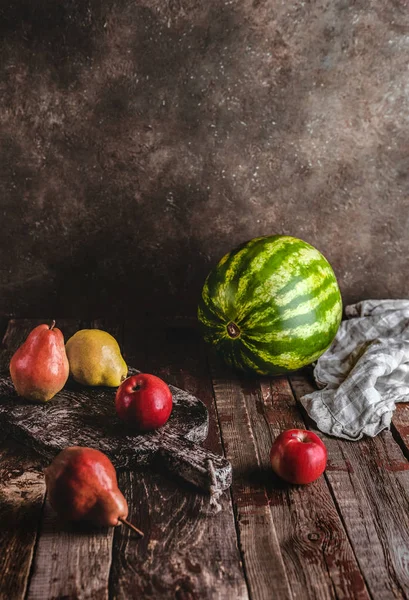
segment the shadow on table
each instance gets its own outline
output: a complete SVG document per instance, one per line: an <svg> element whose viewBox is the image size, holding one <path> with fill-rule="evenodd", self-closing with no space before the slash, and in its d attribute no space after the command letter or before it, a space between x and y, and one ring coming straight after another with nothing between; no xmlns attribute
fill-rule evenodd
<svg viewBox="0 0 409 600"><path fill-rule="evenodd" d="M37 497L24 502L24 506L20 506L13 502L9 502L3 498L2 501L2 525L0 533L0 538L2 533L13 531L13 532L20 531L22 537L31 536L37 531L37 527L41 505Z"/></svg>
<svg viewBox="0 0 409 600"><path fill-rule="evenodd" d="M272 493L279 491L285 491L293 487L297 487L284 481L275 474L270 467L266 466L267 467L252 467L247 469L235 470L233 476L233 480L240 485L248 485L251 489L252 492L257 493L264 489L268 496Z"/></svg>

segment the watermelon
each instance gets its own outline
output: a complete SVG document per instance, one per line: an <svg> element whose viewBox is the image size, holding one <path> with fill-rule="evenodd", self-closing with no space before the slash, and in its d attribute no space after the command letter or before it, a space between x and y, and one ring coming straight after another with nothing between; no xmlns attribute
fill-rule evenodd
<svg viewBox="0 0 409 600"><path fill-rule="evenodd" d="M290 236L278 235L255 238L241 245L224 256L206 278L198 310L198 316L205 340L214 347L231 367L266 375L274 375L294 371L316 360L329 346L333 340L340 324L342 313L342 301L336 278L330 265L319 251L304 241Z"/></svg>

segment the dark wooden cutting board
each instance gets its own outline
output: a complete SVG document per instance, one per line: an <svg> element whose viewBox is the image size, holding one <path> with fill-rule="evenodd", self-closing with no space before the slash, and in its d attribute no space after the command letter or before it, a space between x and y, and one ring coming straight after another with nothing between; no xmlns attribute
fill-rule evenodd
<svg viewBox="0 0 409 600"><path fill-rule="evenodd" d="M76 445L96 448L108 455L117 469L130 468L150 464L157 468L165 468L206 491L224 490L230 486L232 478L231 464L225 459L199 446L207 437L209 417L206 407L198 398L179 388L169 385L173 398L173 408L171 416L166 425L159 430L139 435L117 418L114 402L116 388L84 387L71 381L50 401L44 404L33 404L17 396L9 376L4 375L0 377L0 429L10 432L14 437L50 460L65 447ZM129 374L137 373L137 369L130 369Z"/></svg>

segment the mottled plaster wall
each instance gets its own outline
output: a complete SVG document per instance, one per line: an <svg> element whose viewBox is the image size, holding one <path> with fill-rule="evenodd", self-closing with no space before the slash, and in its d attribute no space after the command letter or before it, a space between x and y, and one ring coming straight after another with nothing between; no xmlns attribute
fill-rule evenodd
<svg viewBox="0 0 409 600"><path fill-rule="evenodd" d="M408 297L409 206L409 2L401 0L255 1L240 0L115 0L15 0L0 6L0 213L3 221L0 242L0 314L60 315L146 312L193 315L202 283L210 267L232 246L257 235L281 233L296 235L317 246L331 262L339 278L345 302L370 297Z"/></svg>

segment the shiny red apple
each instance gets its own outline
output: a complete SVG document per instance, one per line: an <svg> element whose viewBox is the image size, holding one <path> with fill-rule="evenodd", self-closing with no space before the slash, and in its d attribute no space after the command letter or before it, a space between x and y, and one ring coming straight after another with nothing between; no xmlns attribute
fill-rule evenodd
<svg viewBox="0 0 409 600"><path fill-rule="evenodd" d="M127 378L117 389L115 401L116 411L120 418L140 431L147 431L156 429L162 427L168 420L171 413L173 404L172 395L168 385L164 381L158 377L150 374L141 373Z"/></svg>
<svg viewBox="0 0 409 600"><path fill-rule="evenodd" d="M327 451L324 444L316 434L310 431L298 429L291 429L281 433L274 442L271 449L270 458L273 471L283 479L291 483L300 484L306 484L314 481L320 477L326 468L327 458Z"/></svg>

